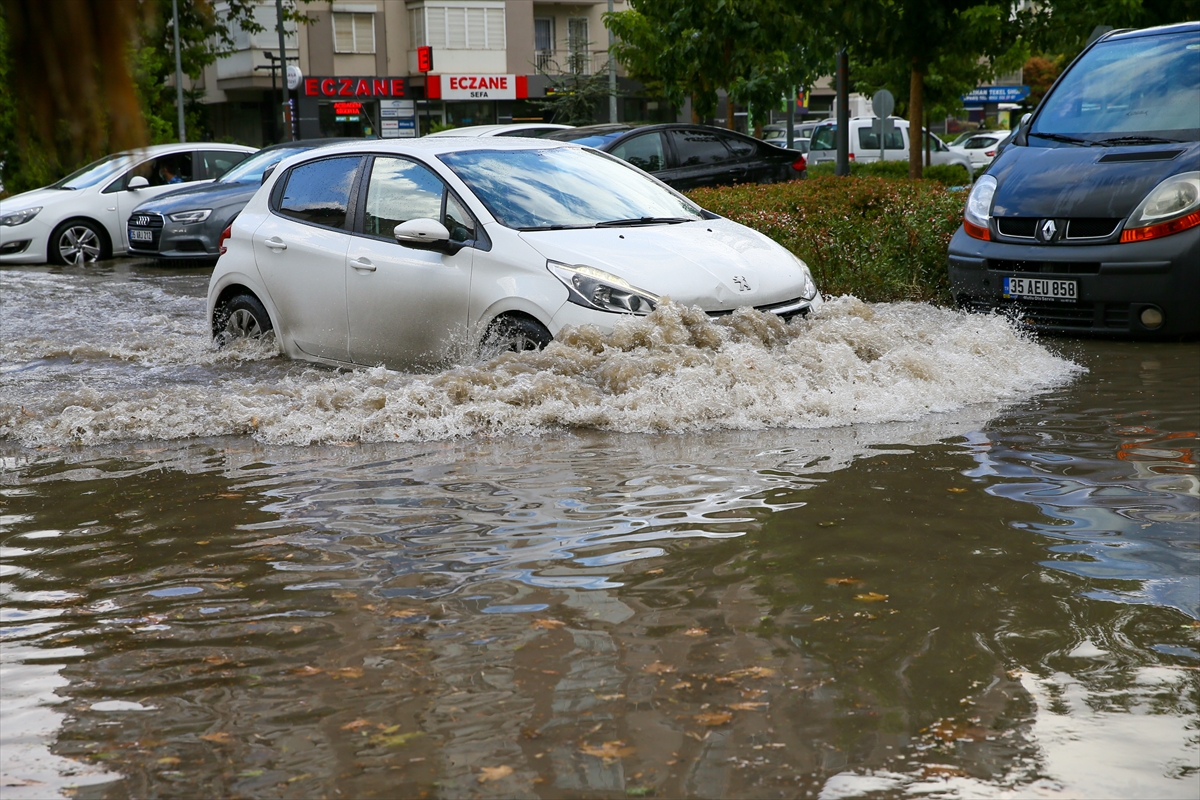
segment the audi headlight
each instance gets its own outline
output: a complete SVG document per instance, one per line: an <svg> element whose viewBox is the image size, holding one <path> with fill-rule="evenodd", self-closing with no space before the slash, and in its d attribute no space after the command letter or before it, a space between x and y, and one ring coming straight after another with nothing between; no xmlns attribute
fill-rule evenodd
<svg viewBox="0 0 1200 800"><path fill-rule="evenodd" d="M1133 242L1156 238L1176 233L1200 224L1200 170L1178 174L1163 180L1147 195L1130 216L1121 235L1121 242Z"/></svg>
<svg viewBox="0 0 1200 800"><path fill-rule="evenodd" d="M992 204L997 187L996 178L990 175L984 175L977 180L969 193L964 211L964 230L971 237L984 240L990 240L990 233L989 222Z"/></svg>
<svg viewBox="0 0 1200 800"><path fill-rule="evenodd" d="M169 215L170 221L180 224L192 224L205 221L212 213L212 209L203 209L199 210L194 210L175 213Z"/></svg>
<svg viewBox="0 0 1200 800"><path fill-rule="evenodd" d="M570 265L549 260L546 267L569 289L569 301L582 306L608 312L645 315L653 311L659 300L658 296L633 286L620 277L599 269L584 265Z"/></svg>
<svg viewBox="0 0 1200 800"><path fill-rule="evenodd" d="M42 209L42 207L31 207L0 216L0 226L15 226L20 225L33 219Z"/></svg>

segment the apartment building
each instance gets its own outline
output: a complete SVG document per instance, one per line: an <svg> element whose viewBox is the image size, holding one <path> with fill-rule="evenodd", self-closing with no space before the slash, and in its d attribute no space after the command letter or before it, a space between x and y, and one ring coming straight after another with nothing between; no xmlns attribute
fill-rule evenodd
<svg viewBox="0 0 1200 800"><path fill-rule="evenodd" d="M608 33L601 18L608 8L607 0L547 2L540 0L316 0L299 6L312 22L284 26L287 64L299 67L302 75L289 94L288 132L281 109L275 3L264 0L253 11L264 32L238 34L232 52L207 68L196 86L203 90L216 136L260 145L294 135L302 139L332 136L412 137L436 124L455 126L545 119L545 112L530 100L545 98L553 75L598 73L607 71ZM620 76L618 119L647 119L654 116L655 105L639 94L640 85ZM433 48L433 69L426 74L418 69L418 47ZM607 105L598 109L597 122L608 121ZM214 2L215 13L227 13L228 5ZM625 0L614 0L614 10L625 10Z"/></svg>

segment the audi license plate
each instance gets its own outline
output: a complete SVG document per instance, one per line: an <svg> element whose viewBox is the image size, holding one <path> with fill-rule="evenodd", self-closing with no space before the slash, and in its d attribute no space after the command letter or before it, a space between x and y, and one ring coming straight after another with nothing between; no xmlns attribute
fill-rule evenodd
<svg viewBox="0 0 1200 800"><path fill-rule="evenodd" d="M1003 278L1003 294L1005 298L1019 299L1023 298L1064 302L1075 302L1078 298L1077 281L1028 278L1014 276Z"/></svg>
<svg viewBox="0 0 1200 800"><path fill-rule="evenodd" d="M138 241L153 242L153 230L141 230L130 228L128 232L130 241Z"/></svg>

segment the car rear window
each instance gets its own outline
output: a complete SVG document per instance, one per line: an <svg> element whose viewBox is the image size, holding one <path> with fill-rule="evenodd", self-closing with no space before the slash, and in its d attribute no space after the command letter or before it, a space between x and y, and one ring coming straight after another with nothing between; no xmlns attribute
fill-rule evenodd
<svg viewBox="0 0 1200 800"><path fill-rule="evenodd" d="M730 159L730 153L715 134L706 131L684 130L672 130L668 132L674 143L680 167L698 166L722 162Z"/></svg>
<svg viewBox="0 0 1200 800"><path fill-rule="evenodd" d="M357 156L329 158L302 164L290 170L278 209L280 214L300 221L329 227L346 228L350 194L361 158Z"/></svg>

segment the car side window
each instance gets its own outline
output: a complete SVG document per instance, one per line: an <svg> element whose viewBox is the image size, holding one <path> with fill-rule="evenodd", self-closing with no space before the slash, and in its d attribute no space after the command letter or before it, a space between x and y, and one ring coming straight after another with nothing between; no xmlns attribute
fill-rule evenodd
<svg viewBox="0 0 1200 800"><path fill-rule="evenodd" d="M440 178L425 166L409 160L389 157L375 157L368 185L362 231L368 235L389 238L394 237L394 228L400 223L419 218L441 219L445 187Z"/></svg>
<svg viewBox="0 0 1200 800"><path fill-rule="evenodd" d="M361 160L358 156L328 158L306 163L293 168L287 177L278 210L280 214L303 222L336 228L346 228L349 201L357 170Z"/></svg>
<svg viewBox="0 0 1200 800"><path fill-rule="evenodd" d="M246 158L250 154L234 151L200 151L200 160L204 172L197 177L212 179L218 179L235 166Z"/></svg>
<svg viewBox="0 0 1200 800"><path fill-rule="evenodd" d="M473 218L453 195L447 195L445 212L443 222L450 234L450 240L454 242L467 242L476 240L476 224Z"/></svg>
<svg viewBox="0 0 1200 800"><path fill-rule="evenodd" d="M730 156L729 152L716 135L706 131L684 130L672 130L668 132L673 141L679 161L679 166L685 167L712 164L728 160Z"/></svg>
<svg viewBox="0 0 1200 800"><path fill-rule="evenodd" d="M879 150L879 136L869 127L863 127L858 130L859 148L865 150ZM886 150L903 150L904 146L902 133L899 129L894 127L886 137Z"/></svg>
<svg viewBox="0 0 1200 800"><path fill-rule="evenodd" d="M611 154L647 172L651 173L659 171L666 166L662 136L657 132L637 136L622 142L611 150Z"/></svg>
<svg viewBox="0 0 1200 800"><path fill-rule="evenodd" d="M718 134L719 138L730 151L735 158L744 158L753 156L757 148L753 143L740 137L728 134Z"/></svg>
<svg viewBox="0 0 1200 800"><path fill-rule="evenodd" d="M193 152L182 152L163 155L143 162L130 169L120 178L104 189L104 193L128 190L129 182L135 177L145 177L151 187L186 183L193 180Z"/></svg>
<svg viewBox="0 0 1200 800"><path fill-rule="evenodd" d="M810 149L814 151L821 151L832 150L836 148L835 137L835 128L832 126L825 126L816 129L813 134L810 140Z"/></svg>

